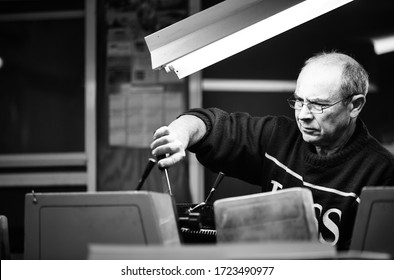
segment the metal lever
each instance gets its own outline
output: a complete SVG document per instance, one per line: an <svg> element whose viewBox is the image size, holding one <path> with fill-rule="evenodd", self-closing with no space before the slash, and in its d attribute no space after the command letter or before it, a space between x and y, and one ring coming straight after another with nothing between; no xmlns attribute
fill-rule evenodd
<svg viewBox="0 0 394 280"><path fill-rule="evenodd" d="M205 201L198 204L192 208L188 209L189 213L194 211L200 208L201 208L207 204L212 197L218 186L224 177L225 175L223 172L219 172L219 173L215 181L213 186L205 200Z"/></svg>
<svg viewBox="0 0 394 280"><path fill-rule="evenodd" d="M166 185L167 187L168 192L171 196L173 195L172 192L171 186L169 178L169 176L167 168L160 168L159 166L159 168L162 172L162 176L163 186ZM160 155L162 156L157 157L157 161L159 161L167 156L163 155Z"/></svg>

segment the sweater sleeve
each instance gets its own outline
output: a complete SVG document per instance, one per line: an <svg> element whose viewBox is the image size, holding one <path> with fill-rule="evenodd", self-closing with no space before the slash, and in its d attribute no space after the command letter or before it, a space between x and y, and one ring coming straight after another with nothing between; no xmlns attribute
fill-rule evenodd
<svg viewBox="0 0 394 280"><path fill-rule="evenodd" d="M275 117L270 116L262 117L253 117L246 113L228 113L216 108L208 109L192 109L185 113L199 117L206 124L207 132L205 136L197 143L189 148L190 151L196 153L197 159L207 168L215 172L223 172L228 176L238 178L253 184L260 184L262 176L262 171L264 154L271 137L272 131L276 121Z"/></svg>

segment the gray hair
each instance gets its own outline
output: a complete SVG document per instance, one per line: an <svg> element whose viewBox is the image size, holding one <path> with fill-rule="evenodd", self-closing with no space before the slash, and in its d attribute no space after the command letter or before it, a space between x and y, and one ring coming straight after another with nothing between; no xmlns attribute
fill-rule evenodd
<svg viewBox="0 0 394 280"><path fill-rule="evenodd" d="M345 54L334 51L330 52L322 52L313 56L306 61L302 69L303 69L308 65L312 63L318 62L327 65L337 65L342 67L342 83L341 88L342 96L346 97L355 94L362 94L366 96L368 92L369 83L369 79L368 74L361 64L351 57Z"/></svg>

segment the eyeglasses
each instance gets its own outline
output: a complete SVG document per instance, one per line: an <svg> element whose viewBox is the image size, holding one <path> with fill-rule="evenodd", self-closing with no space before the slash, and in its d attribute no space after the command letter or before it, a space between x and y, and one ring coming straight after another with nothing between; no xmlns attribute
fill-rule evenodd
<svg viewBox="0 0 394 280"><path fill-rule="evenodd" d="M356 94L352 94L336 102L329 104L321 104L314 102L304 102L301 100L297 99L293 96L287 100L288 103L291 108L297 110L301 110L304 105L306 105L309 111L314 114L319 114L323 113L324 110L333 106L337 104L354 96Z"/></svg>

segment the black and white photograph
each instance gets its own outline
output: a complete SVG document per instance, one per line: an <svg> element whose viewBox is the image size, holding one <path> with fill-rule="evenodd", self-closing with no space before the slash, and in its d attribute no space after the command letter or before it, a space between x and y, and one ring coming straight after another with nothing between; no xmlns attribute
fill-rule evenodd
<svg viewBox="0 0 394 280"><path fill-rule="evenodd" d="M326 279L349 277L386 279L394 274L394 0L18 0L0 0L0 254L2 279L109 279L255 279L263 277L270 279Z"/></svg>

